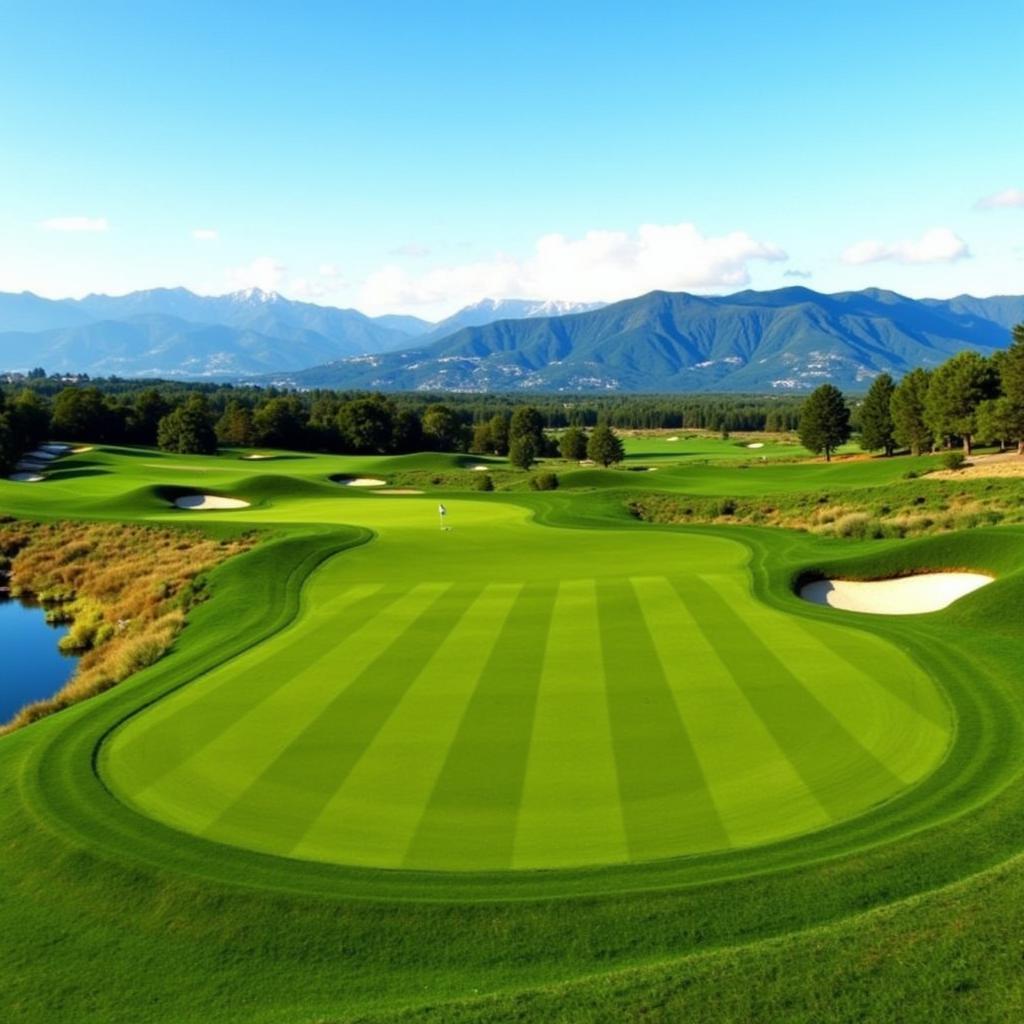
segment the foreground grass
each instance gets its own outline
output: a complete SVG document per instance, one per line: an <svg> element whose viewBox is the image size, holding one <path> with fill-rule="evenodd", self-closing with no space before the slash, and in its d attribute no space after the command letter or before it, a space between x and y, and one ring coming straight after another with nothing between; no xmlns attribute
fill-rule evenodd
<svg viewBox="0 0 1024 1024"><path fill-rule="evenodd" d="M1024 849L1024 697L1019 678L1024 530L977 529L914 542L854 542L766 529L709 527L748 548L752 586L759 600L795 616L854 624L903 647L943 686L958 716L957 742L940 768L905 797L833 830L722 857L680 858L613 870L453 875L352 870L261 856L174 832L113 800L93 767L102 737L146 705L287 626L299 611L307 577L328 558L371 539L368 531L324 522L339 515L357 524L362 496L340 495L315 474L340 470L336 462L288 482L196 459L179 488L200 480L254 501L252 516L277 537L211 572L211 594L165 658L113 690L0 740L0 949L5 1016L12 1021L152 1022L475 1021L1006 1021L1021 1016ZM871 575L942 566L987 568L1001 578L947 612L895 622L860 619L796 603L790 586L803 571ZM573 529L675 530L631 521L619 493L599 482L593 490L514 498L542 523ZM114 518L168 517L165 494L113 454L87 483L82 514ZM1 492L8 505L67 511L67 503L26 488Z"/></svg>

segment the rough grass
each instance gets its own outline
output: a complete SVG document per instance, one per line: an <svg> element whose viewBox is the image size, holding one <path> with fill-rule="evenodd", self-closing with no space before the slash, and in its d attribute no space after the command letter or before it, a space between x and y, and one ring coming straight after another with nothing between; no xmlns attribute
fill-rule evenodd
<svg viewBox="0 0 1024 1024"><path fill-rule="evenodd" d="M80 655L74 675L56 695L25 706L1 731L10 731L108 689L161 658L183 627L188 610L206 596L204 575L224 560L252 546L252 537L217 540L199 532L117 523L88 523L60 521L47 523L10 522L0 526L0 566L8 575L11 595L30 597L44 605L50 618L71 624L61 643L63 651Z"/></svg>
<svg viewBox="0 0 1024 1024"><path fill-rule="evenodd" d="M682 525L703 523L757 525L802 530L826 536L855 539L907 538L988 526L1024 523L1024 504L1021 499L1024 486L1019 479L940 480L915 478L879 487L796 492L768 493L762 496L713 497L659 493L633 495L627 500L632 514L645 522Z"/></svg>

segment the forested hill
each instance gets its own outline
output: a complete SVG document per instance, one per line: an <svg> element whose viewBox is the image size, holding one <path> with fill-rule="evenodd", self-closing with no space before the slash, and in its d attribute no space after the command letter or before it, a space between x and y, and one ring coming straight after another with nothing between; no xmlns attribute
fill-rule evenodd
<svg viewBox="0 0 1024 1024"><path fill-rule="evenodd" d="M577 314L502 321L464 328L421 348L340 360L275 379L296 386L406 390L590 392L805 392L827 380L850 390L864 390L876 374L887 371L897 378L915 366L933 367L965 347L988 353L1008 345L1011 326L1024 320L1024 296L916 300L878 289L828 295L798 287L765 292L747 291L724 297L656 292Z"/></svg>

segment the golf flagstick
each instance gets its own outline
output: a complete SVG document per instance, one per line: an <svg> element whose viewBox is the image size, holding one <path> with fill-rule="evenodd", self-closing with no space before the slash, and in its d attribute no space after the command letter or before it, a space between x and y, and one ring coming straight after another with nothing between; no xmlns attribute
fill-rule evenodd
<svg viewBox="0 0 1024 1024"><path fill-rule="evenodd" d="M438 508L440 525L441 531L445 530L445 522L444 522L447 511L443 504L439 504Z"/></svg>

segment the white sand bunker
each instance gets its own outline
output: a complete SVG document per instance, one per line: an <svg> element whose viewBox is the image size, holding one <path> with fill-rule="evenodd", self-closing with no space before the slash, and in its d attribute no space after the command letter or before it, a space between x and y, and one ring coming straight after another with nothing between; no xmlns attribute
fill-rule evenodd
<svg viewBox="0 0 1024 1024"><path fill-rule="evenodd" d="M89 445L79 446L71 449L72 454L80 454L90 452L93 450L93 446Z"/></svg>
<svg viewBox="0 0 1024 1024"><path fill-rule="evenodd" d="M487 465L483 464L477 464L470 467L472 471L487 471L491 468Z"/></svg>
<svg viewBox="0 0 1024 1024"><path fill-rule="evenodd" d="M386 481L378 478L362 477L356 478L339 478L335 481L345 486L360 487L381 487L386 485Z"/></svg>
<svg viewBox="0 0 1024 1024"><path fill-rule="evenodd" d="M753 443L749 443L745 446L749 449L759 449L764 447L764 442L755 442Z"/></svg>
<svg viewBox="0 0 1024 1024"><path fill-rule="evenodd" d="M44 450L40 448L27 453L25 458L29 459L48 462L60 457L55 453Z"/></svg>
<svg viewBox="0 0 1024 1024"><path fill-rule="evenodd" d="M835 579L814 581L803 586L799 596L810 602L844 610L866 613L893 615L920 614L944 609L960 598L993 581L991 576L970 572L935 572L883 580L861 581Z"/></svg>
<svg viewBox="0 0 1024 1024"><path fill-rule="evenodd" d="M679 441L679 437L677 436L670 436L665 439L669 442L675 442Z"/></svg>
<svg viewBox="0 0 1024 1024"><path fill-rule="evenodd" d="M244 460L254 461L271 460L276 458L274 454L258 453L242 454L241 458Z"/></svg>
<svg viewBox="0 0 1024 1024"><path fill-rule="evenodd" d="M26 472L17 472L10 475L9 480L16 482L26 482L30 483L41 482L46 478L36 473Z"/></svg>
<svg viewBox="0 0 1024 1024"><path fill-rule="evenodd" d="M422 490L405 488L391 488L393 489L383 490L376 493L383 496L402 495L420 495L424 493Z"/></svg>
<svg viewBox="0 0 1024 1024"><path fill-rule="evenodd" d="M218 510L237 509L249 507L249 502L239 499L210 495L190 495L177 498L174 503L178 508L192 510Z"/></svg>

